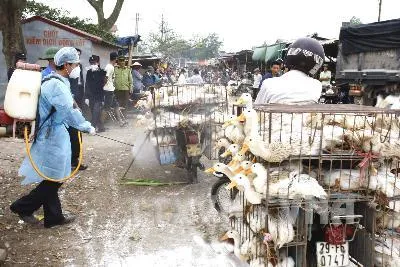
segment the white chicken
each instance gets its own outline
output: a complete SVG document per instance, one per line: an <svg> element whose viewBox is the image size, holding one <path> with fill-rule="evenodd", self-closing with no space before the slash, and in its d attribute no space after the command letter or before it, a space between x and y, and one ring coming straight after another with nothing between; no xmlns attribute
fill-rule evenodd
<svg viewBox="0 0 400 267"><path fill-rule="evenodd" d="M298 170L293 170L295 171L290 172L288 177L284 178L279 178L279 180L274 182L270 182L268 188L268 192L270 196L281 197L291 199L298 198L302 198L309 199L313 197L325 199L327 195L323 188L319 184L317 180L307 174L300 174ZM267 172L265 168L259 163L254 163L251 168L252 172L256 174L256 176L253 181L254 188L257 193L264 194L267 192L267 184L268 182L267 177Z"/></svg>
<svg viewBox="0 0 400 267"><path fill-rule="evenodd" d="M280 248L284 245L294 240L294 230L292 221L293 221L289 216L289 212L287 208L287 211L280 211L278 214L277 218L273 216L268 216L268 221L267 232L270 234L275 246L275 248Z"/></svg>
<svg viewBox="0 0 400 267"><path fill-rule="evenodd" d="M274 267L274 265L273 264L269 262L268 263L264 262L267 261L263 258L255 257L257 258L254 258L250 261L249 266L250 267Z"/></svg>
<svg viewBox="0 0 400 267"><path fill-rule="evenodd" d="M381 226L386 229L396 229L400 227L400 213L396 212L384 212L382 211L377 213L377 217L381 222Z"/></svg>
<svg viewBox="0 0 400 267"><path fill-rule="evenodd" d="M285 252L281 252L279 256L279 260L276 267L295 267L295 263L294 259L290 256L287 256Z"/></svg>
<svg viewBox="0 0 400 267"><path fill-rule="evenodd" d="M250 228L254 233L258 233L259 232L263 229L265 229L266 223L266 218L268 214L262 206L254 205L250 206L250 210L246 215L246 220Z"/></svg>
<svg viewBox="0 0 400 267"><path fill-rule="evenodd" d="M367 185L365 179L360 179L360 172L359 170L351 169L334 169L332 170L324 171L323 175L324 179L324 185L331 187L336 186L343 190L355 190L363 187L367 187Z"/></svg>
<svg viewBox="0 0 400 267"><path fill-rule="evenodd" d="M368 188L372 190L379 191L383 193L388 197L392 197L400 195L400 180L385 167L381 167L378 171L376 175L371 175L369 181Z"/></svg>
<svg viewBox="0 0 400 267"><path fill-rule="evenodd" d="M378 266L390 267L395 266L400 266L400 240L396 237L392 236L391 237L389 233L389 236L385 238L381 238L376 240L375 243L375 265Z"/></svg>

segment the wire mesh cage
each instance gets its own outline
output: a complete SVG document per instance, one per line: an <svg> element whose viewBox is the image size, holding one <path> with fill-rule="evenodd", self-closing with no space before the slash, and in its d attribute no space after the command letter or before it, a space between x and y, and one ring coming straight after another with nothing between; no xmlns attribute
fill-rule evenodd
<svg viewBox="0 0 400 267"><path fill-rule="evenodd" d="M241 191L231 203L232 207L236 205L241 212L231 212L231 231L239 236L240 252L238 256L255 266L400 266L400 245L396 229L400 231L400 184L398 180L398 161L400 150L398 112L370 107L350 105L270 105L257 106L253 109L232 108L235 115L231 122L232 128L230 133L225 130L224 138L228 139L233 158L226 166L230 171L231 188L235 186ZM232 145L238 145L240 149L231 149Z"/></svg>
<svg viewBox="0 0 400 267"><path fill-rule="evenodd" d="M204 85L196 85L166 86L155 89L152 94L154 125L154 132L156 139L161 164L171 164L183 157L182 153L186 156L198 156L204 153L207 156L211 158L216 137L216 128L212 126L214 121L224 121L222 114L226 113L227 94L225 87L208 84Z"/></svg>

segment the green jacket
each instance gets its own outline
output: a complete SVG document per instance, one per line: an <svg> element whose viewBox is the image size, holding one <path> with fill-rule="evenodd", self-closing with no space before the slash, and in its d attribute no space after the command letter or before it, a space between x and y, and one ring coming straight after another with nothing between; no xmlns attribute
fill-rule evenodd
<svg viewBox="0 0 400 267"><path fill-rule="evenodd" d="M128 67L120 68L122 67L115 67L114 74L115 72L114 86L115 84L115 90L131 90L132 88L132 78L130 70Z"/></svg>

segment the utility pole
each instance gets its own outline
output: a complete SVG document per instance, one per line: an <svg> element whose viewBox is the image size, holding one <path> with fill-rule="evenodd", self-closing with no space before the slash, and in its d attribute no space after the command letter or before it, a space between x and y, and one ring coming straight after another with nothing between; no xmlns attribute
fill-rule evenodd
<svg viewBox="0 0 400 267"><path fill-rule="evenodd" d="M138 35L138 29L140 17L139 19L139 13L136 13L136 17L135 28L135 35ZM135 52L137 55L138 51L138 44L135 48Z"/></svg>
<svg viewBox="0 0 400 267"><path fill-rule="evenodd" d="M378 18L378 22L380 22L381 18L381 10L382 0L379 0L379 11Z"/></svg>
<svg viewBox="0 0 400 267"><path fill-rule="evenodd" d="M163 14L162 13L161 28L161 39L163 43L164 41L165 27L165 23Z"/></svg>

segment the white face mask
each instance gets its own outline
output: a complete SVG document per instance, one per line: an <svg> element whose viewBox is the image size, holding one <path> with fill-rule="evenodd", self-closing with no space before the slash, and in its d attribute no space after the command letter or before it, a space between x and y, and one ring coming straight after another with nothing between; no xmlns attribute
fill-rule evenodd
<svg viewBox="0 0 400 267"><path fill-rule="evenodd" d="M78 66L74 68L69 75L69 78L74 79L79 78L81 70L80 71L80 66Z"/></svg>
<svg viewBox="0 0 400 267"><path fill-rule="evenodd" d="M94 71L98 70L99 66L97 65L91 65L90 68L93 72Z"/></svg>

